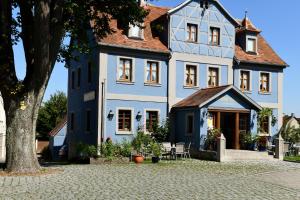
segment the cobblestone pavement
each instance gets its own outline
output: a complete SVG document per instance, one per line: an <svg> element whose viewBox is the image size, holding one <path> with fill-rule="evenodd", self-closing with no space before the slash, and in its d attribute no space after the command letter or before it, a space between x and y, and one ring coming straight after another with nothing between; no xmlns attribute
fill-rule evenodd
<svg viewBox="0 0 300 200"><path fill-rule="evenodd" d="M76 165L56 166L64 170L60 173L35 177L0 177L0 199L170 199L174 200L181 199L249 199L253 200L260 199L300 199L300 164L276 161L250 162L219 163L193 160L186 161L162 162L156 165L152 164L134 165L136 164L118 165Z"/></svg>

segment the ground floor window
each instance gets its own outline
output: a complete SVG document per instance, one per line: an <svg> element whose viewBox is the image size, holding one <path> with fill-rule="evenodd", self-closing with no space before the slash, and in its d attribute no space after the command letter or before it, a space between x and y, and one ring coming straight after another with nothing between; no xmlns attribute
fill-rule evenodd
<svg viewBox="0 0 300 200"><path fill-rule="evenodd" d="M192 114L188 114L186 118L186 134L188 135L192 135L194 131L194 115Z"/></svg>
<svg viewBox="0 0 300 200"><path fill-rule="evenodd" d="M119 110L118 113L118 130L121 131L131 131L132 129L131 125L132 117L131 118L132 114L132 111L130 110Z"/></svg>
<svg viewBox="0 0 300 200"><path fill-rule="evenodd" d="M249 114L242 114L241 112L240 117L239 127L240 131L248 132L249 130L249 123L250 119L249 118Z"/></svg>
<svg viewBox="0 0 300 200"><path fill-rule="evenodd" d="M154 126L158 124L158 111L146 111L146 131L151 132L153 131Z"/></svg>

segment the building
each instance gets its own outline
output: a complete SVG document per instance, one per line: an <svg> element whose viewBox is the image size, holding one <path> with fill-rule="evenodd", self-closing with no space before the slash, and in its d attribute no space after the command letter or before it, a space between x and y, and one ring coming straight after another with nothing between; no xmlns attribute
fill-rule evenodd
<svg viewBox="0 0 300 200"><path fill-rule="evenodd" d="M273 135L278 132L282 124L281 119L275 126L271 126L271 119L265 119L261 126L263 131L258 134L257 125L257 113L264 107L273 109L273 113L278 119L282 118L283 82L283 70L288 66L274 51L261 34L261 30L255 27L247 16L242 20L237 20L216 0L188 0L173 9L148 5L142 5L150 11L144 22L144 29L131 25L129 30L121 30L117 20L112 20L111 25L115 32L102 39L95 37L98 47L91 55L80 55L80 62L73 61L69 69L68 110L68 129L71 158L76 152L75 145L80 142L97 145L110 136L114 142L132 138L138 128L142 128L146 131L151 131L152 124L157 122L161 123L169 117L173 123L173 141L193 141L193 148L199 149L201 138L206 137L208 128L221 128L230 144L229 148L239 149L239 134L241 130L256 134Z"/></svg>
<svg viewBox="0 0 300 200"><path fill-rule="evenodd" d="M5 142L6 144L6 120L4 107L3 100L0 92L0 164L3 163L5 163L6 157L6 147Z"/></svg>
<svg viewBox="0 0 300 200"><path fill-rule="evenodd" d="M67 127L67 117L65 117L49 134L49 149L51 153L51 157L53 161L57 161L61 160L66 153L65 150L66 143Z"/></svg>

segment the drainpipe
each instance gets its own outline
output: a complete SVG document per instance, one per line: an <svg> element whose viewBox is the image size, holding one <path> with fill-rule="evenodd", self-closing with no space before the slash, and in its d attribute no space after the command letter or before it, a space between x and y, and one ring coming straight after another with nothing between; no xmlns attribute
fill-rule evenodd
<svg viewBox="0 0 300 200"><path fill-rule="evenodd" d="M105 92L105 78L104 81L100 84L102 85L101 92L101 145L104 140L104 122L105 118L104 113L105 115L104 108L104 104L105 96L104 98Z"/></svg>

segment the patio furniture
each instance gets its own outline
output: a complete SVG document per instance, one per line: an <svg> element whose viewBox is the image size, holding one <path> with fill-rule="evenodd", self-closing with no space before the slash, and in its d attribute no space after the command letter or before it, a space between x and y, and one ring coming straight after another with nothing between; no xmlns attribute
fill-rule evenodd
<svg viewBox="0 0 300 200"><path fill-rule="evenodd" d="M163 149L162 153L162 157L167 159L167 156L170 156L171 158L171 151L172 147L170 142L163 142L162 144L163 148L162 151Z"/></svg>
<svg viewBox="0 0 300 200"><path fill-rule="evenodd" d="M188 158L186 157L191 158L190 152L191 142L186 146L188 147L185 147L184 152L184 157L186 158Z"/></svg>
<svg viewBox="0 0 300 200"><path fill-rule="evenodd" d="M175 156L176 154L175 158L177 159L177 157L179 154L181 158L184 157L185 153L184 150L184 146L185 144L181 142L180 143L176 143L176 151Z"/></svg>

